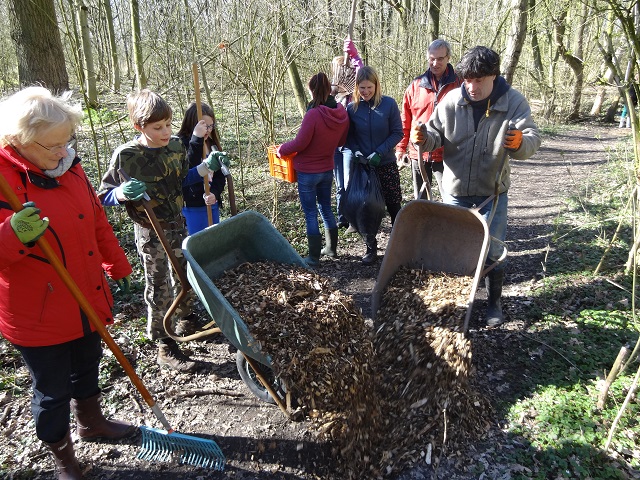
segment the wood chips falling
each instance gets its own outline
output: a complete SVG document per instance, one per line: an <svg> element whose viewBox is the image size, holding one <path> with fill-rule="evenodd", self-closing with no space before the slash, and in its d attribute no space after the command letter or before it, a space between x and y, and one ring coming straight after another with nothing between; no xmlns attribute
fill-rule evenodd
<svg viewBox="0 0 640 480"><path fill-rule="evenodd" d="M472 286L472 278L400 268L386 288L374 327L367 323L351 298L331 288L330 280L302 267L268 262L242 264L214 282L273 360L273 369L307 412L320 437L330 439L340 460L343 477L353 479L387 477L418 461L436 464L445 447L451 451L458 441L475 437L485 430L491 409L488 401L470 389L471 344L461 331Z"/></svg>

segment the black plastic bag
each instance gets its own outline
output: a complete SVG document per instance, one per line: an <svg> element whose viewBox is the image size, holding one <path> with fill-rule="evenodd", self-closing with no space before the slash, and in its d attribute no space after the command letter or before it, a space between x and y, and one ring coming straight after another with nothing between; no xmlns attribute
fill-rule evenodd
<svg viewBox="0 0 640 480"><path fill-rule="evenodd" d="M362 235L377 233L385 214L385 203L379 179L375 169L366 164L354 161L351 166L349 182L341 201L340 212L350 224Z"/></svg>

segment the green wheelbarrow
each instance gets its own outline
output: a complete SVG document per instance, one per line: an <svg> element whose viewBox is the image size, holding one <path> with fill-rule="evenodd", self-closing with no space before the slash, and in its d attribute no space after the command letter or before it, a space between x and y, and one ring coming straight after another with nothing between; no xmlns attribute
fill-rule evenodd
<svg viewBox="0 0 640 480"><path fill-rule="evenodd" d="M288 415L284 401L286 394L286 386L273 374L271 357L263 352L260 343L252 335L247 325L215 285L215 281L227 271L247 262L257 262L268 261L299 266L307 268L305 262L288 242L262 214L249 210L232 217L186 238L182 246L187 263L187 279L209 314L228 341L238 349L236 361L240 376L254 395L266 402L275 403Z"/></svg>

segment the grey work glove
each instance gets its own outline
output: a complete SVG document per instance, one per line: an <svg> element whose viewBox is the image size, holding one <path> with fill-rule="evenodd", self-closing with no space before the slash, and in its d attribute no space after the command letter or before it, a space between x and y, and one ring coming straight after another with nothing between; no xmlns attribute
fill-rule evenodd
<svg viewBox="0 0 640 480"><path fill-rule="evenodd" d="M117 188L116 197L121 201L127 201L125 200L135 201L140 200L144 195L147 189L146 185L145 183L134 178L130 180L125 182L118 187Z"/></svg>
<svg viewBox="0 0 640 480"><path fill-rule="evenodd" d="M48 217L41 218L39 214L41 210L36 207L34 202L26 202L23 206L22 210L13 214L10 219L10 224L19 241L26 245L31 244L40 238L45 232L49 224Z"/></svg>

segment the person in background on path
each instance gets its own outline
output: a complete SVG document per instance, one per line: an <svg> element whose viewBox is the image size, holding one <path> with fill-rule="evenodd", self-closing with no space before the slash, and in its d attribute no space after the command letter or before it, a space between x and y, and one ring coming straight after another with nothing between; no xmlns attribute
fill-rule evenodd
<svg viewBox="0 0 640 480"><path fill-rule="evenodd" d="M347 38L344 42L344 51L348 57L348 62L346 65L344 55L334 57L332 64L332 93L335 97L336 102L341 104L346 108L352 99L355 87L355 81L357 70L363 66L363 62L359 55L358 51L351 39ZM345 191L349 181L349 175L352 158L352 152L345 146L337 147L334 157L334 175L336 187L336 198L338 217L338 226L344 228L349 227L348 222L340 212L341 199ZM355 232L355 229L351 228L349 233Z"/></svg>
<svg viewBox="0 0 640 480"><path fill-rule="evenodd" d="M426 72L415 78L404 93L401 111L403 131L404 136L396 147L396 159L399 165L403 165L403 157L408 154L411 160L414 198L418 197L424 183L417 160L418 154L414 144L409 141L412 125L416 123L426 123L437 105L447 93L460 87L461 81L456 74L453 67L449 62L451 55L451 47L447 41L440 39L436 39L428 46L428 57L429 67ZM431 184L435 175L442 196L442 155L443 149L439 148L431 152L424 152L423 157L429 181ZM426 198L422 194L419 198Z"/></svg>
<svg viewBox="0 0 640 480"><path fill-rule="evenodd" d="M497 185L498 189L497 205L494 216L489 225L490 235L503 243L506 238L508 191L510 184L510 165L508 156L518 160L529 159L541 145L541 136L531 114L531 110L525 97L510 86L500 74L500 58L496 52L484 46L476 46L465 53L456 67L456 72L463 80L463 85L457 90L448 94L437 107L427 124L413 126L410 141L421 144L428 152L444 146L443 161L444 166L443 177L444 203L471 208L479 206L492 197ZM485 278L488 298L488 308L486 314L487 325L493 327L504 323L501 300L506 260L493 268ZM504 250L497 242L491 242L487 263L492 264L498 260ZM493 201L489 201L479 212L488 220L491 213Z"/></svg>
<svg viewBox="0 0 640 480"><path fill-rule="evenodd" d="M220 222L219 210L226 181L223 172L219 170L210 176L209 182L210 186L210 193L206 196L203 182L194 183L183 187L184 206L182 212L185 218L189 235L199 232L208 226L208 219L207 206L210 206L212 215L212 225ZM187 109L180 129L177 134L187 150L187 156L190 168L196 167L202 163L204 145L206 145L206 151L210 152L214 150L221 151L220 141L217 134L213 109L206 104L201 104L202 114L202 119L198 122L197 106L193 102Z"/></svg>
<svg viewBox="0 0 640 480"><path fill-rule="evenodd" d="M321 254L333 257L337 256L338 229L331 203L331 190L333 179L334 153L337 147L345 143L349 125L347 112L341 104L337 104L334 97L330 95L331 85L326 74L320 72L310 78L308 85L312 98L296 138L283 144L278 148L277 155L289 155L297 152L293 160L294 169L297 173L298 190L300 201L305 217L309 253L305 260L309 266L318 266ZM319 229L318 209L322 218L325 230L326 247L322 250L322 236Z"/></svg>
<svg viewBox="0 0 640 480"><path fill-rule="evenodd" d="M176 341L168 336L163 326L163 319L176 295L176 281L170 261L145 211L141 201L146 193L150 198L149 202L182 268L186 271L186 262L182 253L182 242L187 233L181 211L183 206L182 187L202 182L202 178L220 170L220 163L228 161L223 152L213 152L196 167L189 169L185 147L177 137L172 137L172 109L160 95L146 89L130 96L127 101L130 120L140 135L133 140L118 147L113 153L109 169L103 177L99 192L103 204L109 206L124 204L128 214L133 221L136 246L144 268L145 280L145 300L148 309L147 326L147 336L159 344L157 363L182 372L193 372L198 365L181 351ZM179 336L192 333L196 326L196 316L192 311L194 297L192 291L176 311L177 316L183 320L177 323L175 330ZM122 168L131 179L123 182L118 172Z"/></svg>
<svg viewBox="0 0 640 480"><path fill-rule="evenodd" d="M347 145L354 153L355 161L366 163L373 167L379 178L386 207L390 215L392 227L401 206L402 197L399 172L394 153L394 149L403 136L401 116L397 103L392 97L382 95L379 77L375 69L368 66L362 66L356 76L356 88L353 101L347 107L350 123ZM365 234L366 253L362 259L362 264L371 265L377 261L377 240L375 234Z"/></svg>
<svg viewBox="0 0 640 480"><path fill-rule="evenodd" d="M629 110L626 101L624 101L623 105L620 119L619 128L631 128ZM635 108L637 105L637 97L636 88L632 84L628 90L629 94L632 104L632 108Z"/></svg>
<svg viewBox="0 0 640 480"><path fill-rule="evenodd" d="M116 440L135 434L136 427L126 422L108 420L103 416L100 404L99 367L102 354L101 337L36 242L41 237L45 238L105 325L113 324L113 298L105 277L105 271L124 290L128 290L131 267L108 221L102 206L74 151L75 130L82 120L82 106L70 104L70 91L58 97L43 87L28 87L0 102L0 172L25 208L15 214L4 197L0 200L0 332L21 354L31 376L33 393L31 408L37 437L52 450L60 479L81 479L82 472L75 455L70 433L70 411L75 414L78 436L83 440L105 439Z"/></svg>

